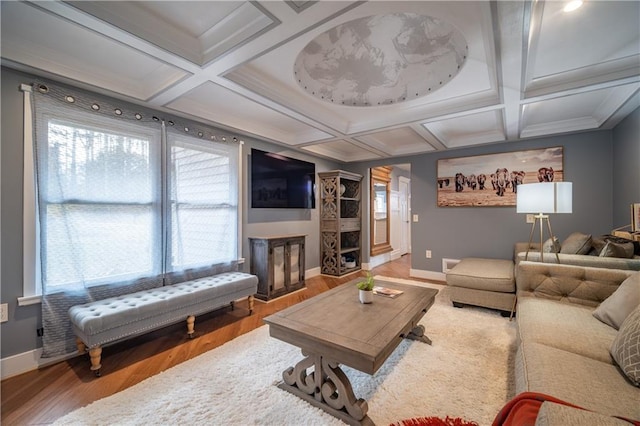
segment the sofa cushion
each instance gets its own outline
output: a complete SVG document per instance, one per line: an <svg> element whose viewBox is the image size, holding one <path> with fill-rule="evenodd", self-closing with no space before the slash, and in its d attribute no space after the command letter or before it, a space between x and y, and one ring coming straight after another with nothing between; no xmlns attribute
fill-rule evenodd
<svg viewBox="0 0 640 426"><path fill-rule="evenodd" d="M586 306L530 297L519 297L517 311L518 341L527 341L540 343L607 363L612 364L609 349L617 334L615 329L594 318L592 314L593 308Z"/></svg>
<svg viewBox="0 0 640 426"><path fill-rule="evenodd" d="M536 297L556 300L591 306L595 309L600 304L613 293L626 278L637 272L613 269L590 267L583 267L572 265L546 263L526 261L519 261L517 269L516 280L518 292L518 297L531 295ZM561 255L586 258L590 256L568 255Z"/></svg>
<svg viewBox="0 0 640 426"><path fill-rule="evenodd" d="M574 232L567 237L562 243L561 246L560 253L571 254L588 254L591 249L592 236L589 234L585 234L578 232Z"/></svg>
<svg viewBox="0 0 640 426"><path fill-rule="evenodd" d="M632 275L625 280L614 293L599 305L593 313L594 317L618 330L627 317L636 307L640 305L640 272Z"/></svg>
<svg viewBox="0 0 640 426"><path fill-rule="evenodd" d="M632 383L640 387L640 305L632 313L627 316L611 346L611 354L615 361Z"/></svg>
<svg viewBox="0 0 640 426"><path fill-rule="evenodd" d="M610 416L621 416L640 420L640 390L629 382L615 365L535 342L524 342L517 348L516 361L516 394L527 391L544 393L573 404Z"/></svg>
<svg viewBox="0 0 640 426"><path fill-rule="evenodd" d="M634 254L634 247L632 243L617 243L610 241L608 241L598 255L601 257L631 258L633 258Z"/></svg>

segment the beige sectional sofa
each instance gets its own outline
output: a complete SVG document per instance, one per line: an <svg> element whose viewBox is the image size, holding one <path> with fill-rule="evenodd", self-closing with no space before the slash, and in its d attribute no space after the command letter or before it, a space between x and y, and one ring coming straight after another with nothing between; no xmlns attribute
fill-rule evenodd
<svg viewBox="0 0 640 426"><path fill-rule="evenodd" d="M513 266L524 260L554 264L571 265L600 268L640 271L640 256L635 254L638 250L640 243L609 236L596 237L578 232L573 232L561 244L557 243L560 253L546 252L540 253L540 243L531 244L524 242L516 243L514 247L513 260L476 258L464 258L446 274L446 280L449 287L451 300L454 306L459 307L466 305L480 306L500 310L506 315L512 313L515 297L515 274L518 269ZM612 257L623 253L602 252L607 244L607 237L612 239L611 249L625 247L628 252L624 254L632 257Z"/></svg>
<svg viewBox="0 0 640 426"><path fill-rule="evenodd" d="M543 245L543 249L541 254L539 243L516 243L514 250L514 259L516 263L522 260L526 260L549 263L556 263L583 266L615 269L640 270L640 242L617 237L610 235L594 236L579 232L573 232L560 243L556 238L550 238Z"/></svg>
<svg viewBox="0 0 640 426"><path fill-rule="evenodd" d="M584 411L548 402L542 405L536 425L602 425L629 424L611 416L621 416L640 421L640 390L614 360L611 353L612 345L621 332L593 316L594 310L620 288L619 292L597 311L601 317L604 306L610 309L614 299L632 303L624 309L640 311L636 297L640 298L640 273L632 271L526 261L520 260L516 268L518 345L515 363L516 379L516 393L535 392L546 394L589 410ZM638 313L621 317L636 321ZM638 292L632 297L622 292L631 290ZM629 321L623 326L626 333L629 329ZM619 314L621 309L615 308L613 314Z"/></svg>

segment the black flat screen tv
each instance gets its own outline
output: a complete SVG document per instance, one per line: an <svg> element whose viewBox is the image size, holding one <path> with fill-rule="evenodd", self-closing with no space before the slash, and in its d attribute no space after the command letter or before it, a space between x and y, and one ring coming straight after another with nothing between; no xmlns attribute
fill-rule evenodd
<svg viewBox="0 0 640 426"><path fill-rule="evenodd" d="M251 153L251 208L282 208L315 209L315 164L252 148Z"/></svg>

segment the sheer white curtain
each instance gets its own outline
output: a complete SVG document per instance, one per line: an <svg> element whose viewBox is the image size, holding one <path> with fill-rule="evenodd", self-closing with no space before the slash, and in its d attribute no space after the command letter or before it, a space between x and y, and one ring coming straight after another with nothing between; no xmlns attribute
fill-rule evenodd
<svg viewBox="0 0 640 426"><path fill-rule="evenodd" d="M237 270L238 253L239 145L235 139L214 134L212 130L191 122L164 121L149 111L133 111L115 106L107 99L94 100L93 95L84 93L70 95L66 88L38 84L33 92L35 160L38 228L43 320L43 356L48 357L71 352L76 348L67 312L70 306L230 270Z"/></svg>
<svg viewBox="0 0 640 426"><path fill-rule="evenodd" d="M75 340L68 317L68 308L73 305L162 285L161 238L161 126L157 123L140 121L132 115L129 119L111 118L89 105L78 105L81 99L59 93L52 86L46 93L34 92L36 186L39 228L39 258L42 294L43 358L73 352Z"/></svg>
<svg viewBox="0 0 640 426"><path fill-rule="evenodd" d="M103 284L122 284L142 278L155 279L161 275L160 251L161 247L160 125L151 127L126 120L109 119L73 109L45 97L36 103L37 137L37 174L43 294Z"/></svg>

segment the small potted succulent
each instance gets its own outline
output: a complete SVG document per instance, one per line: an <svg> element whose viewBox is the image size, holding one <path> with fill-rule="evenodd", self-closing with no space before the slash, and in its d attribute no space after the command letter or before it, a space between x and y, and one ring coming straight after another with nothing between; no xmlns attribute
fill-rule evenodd
<svg viewBox="0 0 640 426"><path fill-rule="evenodd" d="M374 277L367 271L367 276L363 280L358 282L356 285L359 290L359 299L361 303L365 304L372 303L373 299Z"/></svg>

